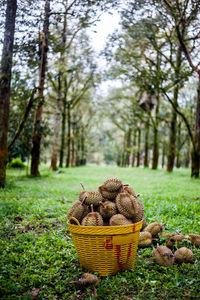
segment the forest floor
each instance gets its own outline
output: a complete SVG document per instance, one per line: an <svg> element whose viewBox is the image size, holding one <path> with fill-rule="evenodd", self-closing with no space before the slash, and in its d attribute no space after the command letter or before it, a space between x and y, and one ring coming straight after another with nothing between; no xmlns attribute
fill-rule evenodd
<svg viewBox="0 0 200 300"><path fill-rule="evenodd" d="M145 208L145 217L148 223L156 221L166 223L165 232L175 232L180 231L184 234L193 233L200 234L200 180L190 179L190 170L183 169L177 170L170 174L163 170L156 171L140 168L127 168L87 166L78 168L62 169L60 173L50 172L46 166L42 168L40 178L25 177L25 171L15 170L7 170L7 187L0 192L0 299L11 299L95 299L90 287L82 290L69 282L76 280L85 271L78 265L78 260L67 225L67 219L66 215L69 207L78 199L78 194L81 190L80 181L84 184L87 190L95 190L107 178L113 176L119 177L123 183L128 183L134 188L136 192L141 194L140 199L143 203ZM200 249L190 246L194 254L194 262L190 264L174 265L168 268L157 265L151 257L155 244L148 248L138 250L134 269L125 271L112 276L102 277L98 276L101 280L96 288L98 299L106 300L121 299L200 299Z"/></svg>

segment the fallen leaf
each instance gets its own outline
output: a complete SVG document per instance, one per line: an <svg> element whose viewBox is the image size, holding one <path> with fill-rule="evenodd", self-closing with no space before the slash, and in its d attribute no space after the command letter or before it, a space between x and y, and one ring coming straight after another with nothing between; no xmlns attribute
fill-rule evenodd
<svg viewBox="0 0 200 300"><path fill-rule="evenodd" d="M36 288L32 291L31 292L32 297L33 296L37 296L40 290L40 288Z"/></svg>

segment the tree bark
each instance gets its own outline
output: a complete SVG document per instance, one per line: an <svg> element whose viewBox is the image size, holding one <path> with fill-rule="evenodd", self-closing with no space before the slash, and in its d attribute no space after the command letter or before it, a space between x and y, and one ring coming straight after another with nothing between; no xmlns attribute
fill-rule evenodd
<svg viewBox="0 0 200 300"><path fill-rule="evenodd" d="M44 88L46 71L47 63L48 41L49 31L49 27L50 5L50 0L45 0L45 18L44 22L43 31L41 35L40 48L40 54L41 52L40 58L39 81L39 93L38 95L40 99L40 102L37 108L34 118L34 123L32 139L31 162L31 175L36 176L40 175L39 174L40 152L41 141L42 135L42 120L43 106L45 101L44 96Z"/></svg>
<svg viewBox="0 0 200 300"><path fill-rule="evenodd" d="M131 129L129 128L127 133L126 142L126 154L125 165L129 167L130 161L130 155L131 139Z"/></svg>
<svg viewBox="0 0 200 300"><path fill-rule="evenodd" d="M191 176L195 178L199 178L200 159L200 73L198 73L198 84L197 93L196 110L195 127L195 131L194 138L195 148L192 153L192 161Z"/></svg>
<svg viewBox="0 0 200 300"><path fill-rule="evenodd" d="M165 161L166 151L166 147L165 142L163 142L162 155L162 168L166 167L165 166Z"/></svg>
<svg viewBox="0 0 200 300"><path fill-rule="evenodd" d="M137 144L138 142L137 149L137 165L135 166L139 167L140 165L141 150L141 129L139 126L138 131L138 139Z"/></svg>
<svg viewBox="0 0 200 300"><path fill-rule="evenodd" d="M65 129L66 123L66 98L65 100L64 98L62 103L63 103L62 113L62 117L61 134L61 140L60 153L60 157L59 166L62 167L63 167L64 154L65 144L65 137L66 133Z"/></svg>
<svg viewBox="0 0 200 300"><path fill-rule="evenodd" d="M153 152L152 165L152 169L157 169L158 165L159 153L158 136L158 130L157 125L155 128L154 126L154 130L153 145Z"/></svg>
<svg viewBox="0 0 200 300"><path fill-rule="evenodd" d="M173 170L175 157L176 137L176 129L177 117L177 113L175 109L173 107L172 110L172 117L170 127L169 147L168 150L167 167L167 171L170 172L174 171ZM176 60L175 79L178 79L180 73L181 59L182 49L180 45L177 52ZM174 88L174 94L173 101L175 106L177 107L178 105L178 100L179 86L177 83L176 86Z"/></svg>
<svg viewBox="0 0 200 300"><path fill-rule="evenodd" d="M190 153L191 155L190 146L190 140L188 136L187 146L187 150L185 160L185 168L189 168L190 162Z"/></svg>
<svg viewBox="0 0 200 300"><path fill-rule="evenodd" d="M70 104L68 104L67 107L67 122L68 126L67 135L67 150L66 163L66 167L68 168L70 164L70 152L71 136L71 111Z"/></svg>
<svg viewBox="0 0 200 300"><path fill-rule="evenodd" d="M136 132L137 134L136 130L134 130L133 143L132 159L132 161L131 166L134 167L135 165L135 154L136 140Z"/></svg>
<svg viewBox="0 0 200 300"><path fill-rule="evenodd" d="M145 128L145 139L144 154L144 167L149 167L149 161L148 157L149 143L148 145L149 141L149 123L147 120Z"/></svg>
<svg viewBox="0 0 200 300"><path fill-rule="evenodd" d="M177 140L176 155L176 168L180 168L181 166L180 157L180 153L181 145L180 147L181 143L181 121L178 125L177 136Z"/></svg>
<svg viewBox="0 0 200 300"><path fill-rule="evenodd" d="M8 150L7 140L8 134L9 115L10 95L10 90L12 70L13 47L14 39L15 28L15 24L17 5L17 0L7 0L7 4L5 26L4 39L2 57L1 63L0 80L0 187L5 187L6 173L6 169Z"/></svg>
<svg viewBox="0 0 200 300"><path fill-rule="evenodd" d="M56 104L56 111L54 125L54 132L53 143L51 159L51 168L54 172L55 171L58 169L57 165L58 147L58 141L60 130L60 124L61 106L61 74L59 71L58 78L58 86Z"/></svg>

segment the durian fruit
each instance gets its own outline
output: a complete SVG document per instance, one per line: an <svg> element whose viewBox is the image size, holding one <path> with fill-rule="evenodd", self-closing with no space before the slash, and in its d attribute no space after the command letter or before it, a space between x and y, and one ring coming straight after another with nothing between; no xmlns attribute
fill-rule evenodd
<svg viewBox="0 0 200 300"><path fill-rule="evenodd" d="M124 225L128 225L132 224L132 220L127 219L124 215L120 214L115 214L117 215L114 215L111 217L109 222L110 226L117 226Z"/></svg>
<svg viewBox="0 0 200 300"><path fill-rule="evenodd" d="M125 217L130 218L134 218L138 212L138 202L134 196L132 196L126 192L122 191L122 192L118 194L115 201L116 201L117 208L119 211L121 215L122 213Z"/></svg>
<svg viewBox="0 0 200 300"><path fill-rule="evenodd" d="M173 234L169 239L168 241L167 239L167 247L171 248L176 245L177 245L178 249L179 248L182 241L183 240L186 238L185 236L179 233L180 234Z"/></svg>
<svg viewBox="0 0 200 300"><path fill-rule="evenodd" d="M169 239L173 236L177 234L174 233L168 233L170 232L163 233L162 231L161 236L163 238Z"/></svg>
<svg viewBox="0 0 200 300"><path fill-rule="evenodd" d="M130 185L126 184L124 186L123 184L124 190L124 191L129 193L131 195L135 197L136 197L136 194L134 190Z"/></svg>
<svg viewBox="0 0 200 300"><path fill-rule="evenodd" d="M91 212L86 215L83 219L81 223L81 225L86 226L103 226L103 219L101 215L97 212L94 212L93 208L93 204L91 204Z"/></svg>
<svg viewBox="0 0 200 300"><path fill-rule="evenodd" d="M175 260L174 256L172 252L168 247L164 246L159 246L157 243L157 246L155 250L153 252L153 258L154 256L156 261L159 265L169 267L173 265Z"/></svg>
<svg viewBox="0 0 200 300"><path fill-rule="evenodd" d="M116 191L112 192L107 190L104 186L105 185L100 185L98 189L104 199L114 200L118 194L119 192L120 191Z"/></svg>
<svg viewBox="0 0 200 300"><path fill-rule="evenodd" d="M192 243L194 245L198 248L200 247L200 235L194 234L188 234L188 236L189 236Z"/></svg>
<svg viewBox="0 0 200 300"><path fill-rule="evenodd" d="M120 179L116 178L112 177L114 178L110 178L104 181L103 185L106 190L110 192L118 192L121 187L122 187L122 183Z"/></svg>
<svg viewBox="0 0 200 300"><path fill-rule="evenodd" d="M107 219L111 217L117 213L117 208L115 203L107 200L108 201L106 201L102 203L101 202L99 208L99 212L105 220L106 219Z"/></svg>
<svg viewBox="0 0 200 300"><path fill-rule="evenodd" d="M78 196L79 197L79 201L82 202L85 198L87 195L87 191L85 189L84 185L81 183L80 183L83 189L84 190L80 192Z"/></svg>
<svg viewBox="0 0 200 300"><path fill-rule="evenodd" d="M98 191L86 191L83 185L83 184L80 185L83 187L83 191L79 193L79 200L82 201L83 201L84 198L85 200L85 204L89 205L93 204L94 206L98 206L103 199L103 198L100 192Z"/></svg>
<svg viewBox="0 0 200 300"><path fill-rule="evenodd" d="M186 247L183 247L179 248L179 249L175 251L174 256L175 256L175 260L179 263L186 262L184 263L192 262L194 257L193 252L191 250Z"/></svg>
<svg viewBox="0 0 200 300"><path fill-rule="evenodd" d="M83 204L83 202L82 203L79 202L75 202L71 207L69 210L67 215L68 219L71 217L72 217L76 218L80 223L84 217L89 213L89 208L88 206ZM86 199L82 200L84 201Z"/></svg>
<svg viewBox="0 0 200 300"><path fill-rule="evenodd" d="M145 227L146 229L147 224L146 219L143 218L143 220L142 218L143 222L142 226L141 231L144 231Z"/></svg>
<svg viewBox="0 0 200 300"><path fill-rule="evenodd" d="M87 273L83 273L85 274L82 274L80 278L76 281L72 281L70 282L71 284L74 283L78 285L78 286L82 286L86 287L91 286L96 286L100 281L97 276L92 274Z"/></svg>
<svg viewBox="0 0 200 300"><path fill-rule="evenodd" d="M133 217L133 222L136 223L142 220L144 215L144 207L143 203L142 203L138 201L137 200L138 207L138 211L134 218Z"/></svg>
<svg viewBox="0 0 200 300"><path fill-rule="evenodd" d="M150 232L140 232L139 235L139 239L138 246L142 248L148 247L149 246L152 244L152 236Z"/></svg>
<svg viewBox="0 0 200 300"><path fill-rule="evenodd" d="M157 222L154 222L150 224L143 230L146 231L147 231L151 233L152 237L158 237L158 234L161 234L163 229L163 225L164 227L165 223L163 224L161 224Z"/></svg>

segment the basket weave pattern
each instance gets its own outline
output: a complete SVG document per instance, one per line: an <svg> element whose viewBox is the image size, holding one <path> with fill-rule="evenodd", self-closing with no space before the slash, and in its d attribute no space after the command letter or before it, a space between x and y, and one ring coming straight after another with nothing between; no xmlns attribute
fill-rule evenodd
<svg viewBox="0 0 200 300"><path fill-rule="evenodd" d="M118 272L130 269L134 267L135 260L139 237L139 233L142 226L142 221L134 224L123 226L83 226L71 224L69 219L69 229L72 234L72 237L76 250L80 264L85 268L90 271L97 272L101 275L104 276L117 273Z"/></svg>

